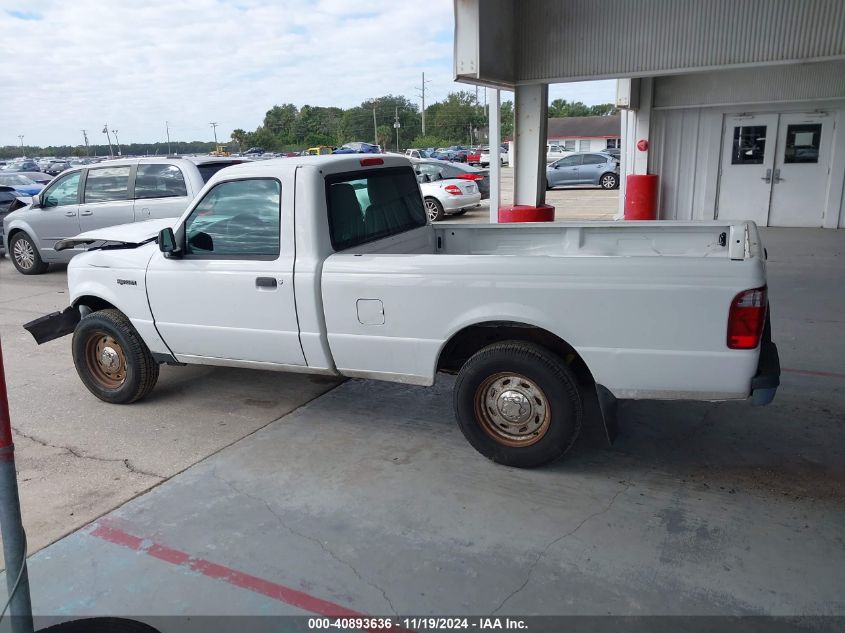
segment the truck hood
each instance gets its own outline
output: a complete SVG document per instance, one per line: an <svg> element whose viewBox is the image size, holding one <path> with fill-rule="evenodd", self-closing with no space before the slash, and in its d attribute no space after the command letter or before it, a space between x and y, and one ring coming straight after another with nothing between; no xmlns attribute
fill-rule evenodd
<svg viewBox="0 0 845 633"><path fill-rule="evenodd" d="M93 248L134 248L156 238L162 229L173 226L177 218L164 218L113 226L82 233L74 237L61 240L56 243L55 249L59 251L75 247L79 245L89 245L101 242L103 243Z"/></svg>

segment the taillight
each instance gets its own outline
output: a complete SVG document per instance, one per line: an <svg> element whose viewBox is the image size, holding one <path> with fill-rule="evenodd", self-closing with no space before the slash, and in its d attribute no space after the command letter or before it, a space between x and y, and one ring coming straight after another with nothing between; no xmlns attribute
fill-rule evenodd
<svg viewBox="0 0 845 633"><path fill-rule="evenodd" d="M741 292L733 300L730 307L727 330L727 346L731 349L755 349L759 344L765 321L767 302L767 287L762 287Z"/></svg>
<svg viewBox="0 0 845 633"><path fill-rule="evenodd" d="M474 181L480 180L484 179L484 176L479 174L464 173L457 176L457 178L462 179Z"/></svg>
<svg viewBox="0 0 845 633"><path fill-rule="evenodd" d="M366 166L383 165L384 163L382 158L366 158L360 160L360 166Z"/></svg>
<svg viewBox="0 0 845 633"><path fill-rule="evenodd" d="M444 187L444 190L450 194L455 195L462 195L463 193L461 189L456 185L448 185Z"/></svg>

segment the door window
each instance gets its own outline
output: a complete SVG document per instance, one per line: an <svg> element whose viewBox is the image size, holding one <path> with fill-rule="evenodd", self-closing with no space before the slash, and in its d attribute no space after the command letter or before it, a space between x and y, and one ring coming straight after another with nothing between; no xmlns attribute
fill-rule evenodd
<svg viewBox="0 0 845 633"><path fill-rule="evenodd" d="M60 177L55 183L51 185L42 197L42 206L46 208L73 204L77 204L78 200L78 193L81 171L76 172Z"/></svg>
<svg viewBox="0 0 845 633"><path fill-rule="evenodd" d="M791 124L787 126L784 159L784 164L797 163L818 163L822 128L822 124Z"/></svg>
<svg viewBox="0 0 845 633"><path fill-rule="evenodd" d="M134 195L135 199L144 199L188 196L187 189L182 171L176 165L164 164L143 164L138 166L136 174Z"/></svg>
<svg viewBox="0 0 845 633"><path fill-rule="evenodd" d="M223 182L212 188L194 209L185 224L186 241L185 253L189 256L219 259L245 259L274 260L280 255L280 213L281 185L279 180L265 178Z"/></svg>
<svg viewBox="0 0 845 633"><path fill-rule="evenodd" d="M555 166L560 168L567 167L573 167L578 166L581 164L583 156L581 155L573 155L561 159L556 162Z"/></svg>
<svg viewBox="0 0 845 633"><path fill-rule="evenodd" d="M765 151L767 126L761 126L738 126L734 127L731 161L731 165L756 165L763 164Z"/></svg>
<svg viewBox="0 0 845 633"><path fill-rule="evenodd" d="M121 167L108 167L89 170L85 183L84 202L89 203L124 200L130 198L128 189L130 166Z"/></svg>

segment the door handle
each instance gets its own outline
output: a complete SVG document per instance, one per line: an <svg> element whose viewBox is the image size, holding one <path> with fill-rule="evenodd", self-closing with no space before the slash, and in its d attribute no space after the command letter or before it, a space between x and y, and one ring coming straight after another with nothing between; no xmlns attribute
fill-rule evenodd
<svg viewBox="0 0 845 633"><path fill-rule="evenodd" d="M66 211L65 214L68 217L75 217L77 213L76 211Z"/></svg>
<svg viewBox="0 0 845 633"><path fill-rule="evenodd" d="M80 212L80 215L83 216L88 216L93 215L93 211L89 210L87 210Z"/></svg>
<svg viewBox="0 0 845 633"><path fill-rule="evenodd" d="M768 169L766 171L766 175L763 177L760 178L763 180L768 184L772 183L772 169Z"/></svg>
<svg viewBox="0 0 845 633"><path fill-rule="evenodd" d="M277 280L272 277L258 277L255 282L256 286L259 290L264 289L268 290L277 288Z"/></svg>
<svg viewBox="0 0 845 633"><path fill-rule="evenodd" d="M776 184L785 180L785 179L781 178L780 175L780 170L781 169L777 168L774 171L773 176L773 180Z"/></svg>

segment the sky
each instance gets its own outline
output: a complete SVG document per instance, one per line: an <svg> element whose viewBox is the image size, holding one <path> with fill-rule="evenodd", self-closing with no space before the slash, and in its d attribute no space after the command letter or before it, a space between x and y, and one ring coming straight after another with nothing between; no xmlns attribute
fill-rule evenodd
<svg viewBox="0 0 845 633"><path fill-rule="evenodd" d="M132 2L113 0L0 0L0 78L3 88L0 104L0 145L19 145L18 134L24 134L24 145L82 145L82 129L86 129L91 143L105 144L104 125L117 130L120 143L164 141L166 120L173 140L214 140L210 122L217 121L217 137L224 142L235 127L253 131L274 104L352 107L369 98L389 94L403 95L417 103L422 71L427 74L427 104L445 97L449 92L476 88L452 81L453 1L335 0L143 0ZM549 97L594 104L614 101L615 81L551 85Z"/></svg>

